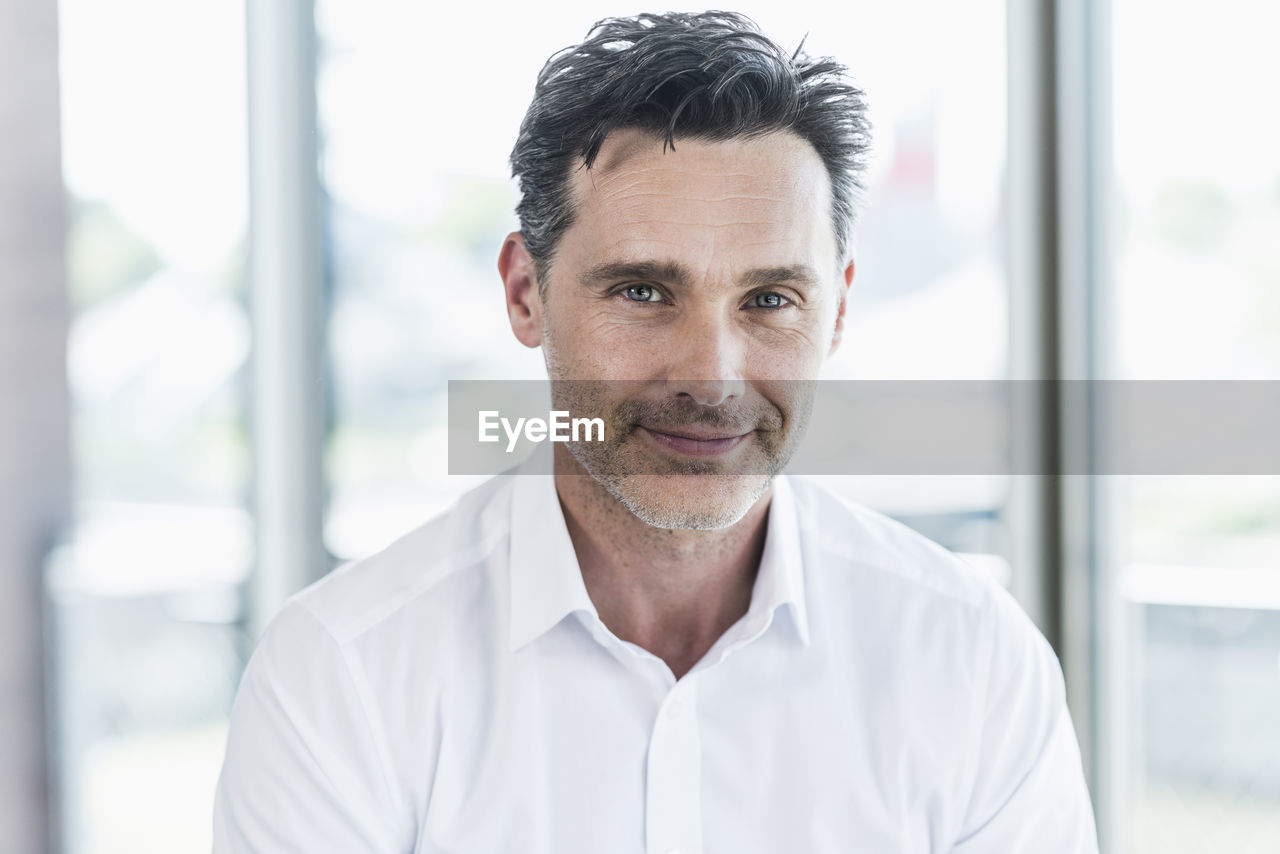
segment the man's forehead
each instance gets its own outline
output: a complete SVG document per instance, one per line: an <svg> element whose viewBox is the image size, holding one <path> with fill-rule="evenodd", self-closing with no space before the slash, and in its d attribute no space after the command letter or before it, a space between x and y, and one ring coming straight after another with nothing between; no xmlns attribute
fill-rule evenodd
<svg viewBox="0 0 1280 854"><path fill-rule="evenodd" d="M576 170L575 177L592 186L655 172L693 172L700 175L721 176L728 179L754 179L757 183L783 185L803 184L811 192L816 182L829 189L826 170L818 153L808 141L788 131L782 130L723 140L711 140L698 137L677 137L669 145L662 134L636 128L623 128L611 132L607 135L591 168Z"/></svg>
<svg viewBox="0 0 1280 854"><path fill-rule="evenodd" d="M576 216L563 248L575 245L574 255L586 265L628 257L654 259L676 246L698 254L709 246L734 247L733 261L742 266L782 266L805 262L825 270L828 263L818 260L836 252L831 216L831 187L824 163L808 141L785 130L727 140L675 139L675 150L664 148L662 135L627 128L608 134L592 167L573 173L572 190Z"/></svg>

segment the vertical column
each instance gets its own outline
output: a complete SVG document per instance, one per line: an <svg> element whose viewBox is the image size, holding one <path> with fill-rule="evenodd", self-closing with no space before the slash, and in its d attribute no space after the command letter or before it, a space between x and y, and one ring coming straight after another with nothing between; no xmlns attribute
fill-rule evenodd
<svg viewBox="0 0 1280 854"><path fill-rule="evenodd" d="M326 406L324 358L325 290L317 153L314 14L311 0L246 0L249 117L251 310L254 340L252 363L252 430L257 557L250 614L254 637L287 597L328 571L328 559L323 546L323 447Z"/></svg>
<svg viewBox="0 0 1280 854"><path fill-rule="evenodd" d="M1007 7L1007 146L1005 200L1006 261L1010 293L1010 379L1015 381L1011 410L1014 470L1004 516L1013 535L1011 591L1060 655L1062 650L1056 588L1061 569L1057 524L1057 478L1054 474L1019 475L1019 471L1050 473L1059 471L1058 403L1052 381L1059 378L1057 307L1058 278L1057 273L1054 77L1052 0L1009 0Z"/></svg>
<svg viewBox="0 0 1280 854"><path fill-rule="evenodd" d="M70 463L65 353L69 311L64 259L64 195L61 174L58 69L58 21L56 0L0 0L0 770L0 851L43 852L52 849L44 723L42 660L41 571L45 554L69 516Z"/></svg>
<svg viewBox="0 0 1280 854"><path fill-rule="evenodd" d="M1095 382L1113 377L1110 367L1112 268L1111 43L1110 0L1057 0L1054 11L1057 123L1059 326L1062 376L1079 382L1066 389L1061 406L1062 459L1065 471L1097 471L1099 428L1107 413ZM1073 718L1081 730L1102 850L1122 852L1122 828L1127 819L1126 749L1132 736L1124 730L1127 674L1122 649L1124 618L1121 600L1111 593L1117 524L1113 476L1081 475L1062 478L1060 497L1063 564L1062 595L1064 666Z"/></svg>
<svg viewBox="0 0 1280 854"><path fill-rule="evenodd" d="M1053 473L1045 476L1013 477L1007 517L1015 534L1013 590L1062 658L1070 708L1095 806L1103 850L1114 849L1121 805L1119 711L1113 705L1125 678L1113 655L1099 655L1118 624L1104 591L1111 541L1110 479L1094 477L1098 404L1091 382L1107 377L1107 355L1099 347L1108 340L1106 295L1109 291L1110 81L1109 0L1007 0L1009 67L1008 261L1011 287L1012 379L1045 381L1025 384L1015 399L1015 457L1026 469Z"/></svg>

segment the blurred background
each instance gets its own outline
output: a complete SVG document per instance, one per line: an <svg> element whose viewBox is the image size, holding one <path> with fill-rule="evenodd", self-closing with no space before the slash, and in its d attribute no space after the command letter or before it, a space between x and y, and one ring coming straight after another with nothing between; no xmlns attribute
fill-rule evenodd
<svg viewBox="0 0 1280 854"><path fill-rule="evenodd" d="M343 561L374 551L445 506L476 479L447 475L443 445L447 379L542 377L541 356L511 338L494 261L502 237L517 226L506 159L541 63L603 16L642 10L602 3L436 5L406 0L167 2L152 0L0 0L0 749L0 851L69 854L163 854L209 850L212 800L231 701L257 632L287 595ZM842 58L868 93L876 135L868 202L859 222L850 329L826 376L862 379L1280 379L1280 112L1274 108L1280 7L1250 0L917 0L824 2L736 3L784 46ZM830 478L831 486L919 528L1009 586L1060 653L1106 854L1280 851L1280 476L1019 476ZM1044 401L1031 451L1043 460L1088 461L1090 413Z"/></svg>

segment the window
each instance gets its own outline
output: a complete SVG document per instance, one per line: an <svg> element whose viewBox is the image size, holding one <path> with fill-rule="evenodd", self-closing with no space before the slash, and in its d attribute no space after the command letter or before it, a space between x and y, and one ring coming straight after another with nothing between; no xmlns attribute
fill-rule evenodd
<svg viewBox="0 0 1280 854"><path fill-rule="evenodd" d="M48 576L55 704L61 834L67 854L127 851L139 854L208 849L211 799L224 742L225 720L240 673L239 586L251 568L251 529L246 504L248 461L242 386L250 334L243 296L246 198L243 10L240 4L174 4L144 0L101 3L64 0L59 4L64 171L69 199L68 260L74 312L68 356L72 397L77 526L70 543L52 559Z"/></svg>
<svg viewBox="0 0 1280 854"><path fill-rule="evenodd" d="M1268 851L1280 848L1280 636L1280 478L1274 472L1255 475L1105 477L1114 494L1116 540L1099 600L1113 628L1104 655L1121 669L1106 701L1119 754L1109 766L1125 812L1116 829L1115 851L1169 854L1207 850ZM1280 60L1265 35L1280 24L1280 13L1268 5L1243 2L1162 4L1143 0L1115 0L1113 11L1115 202L1114 309L1111 376L1119 379L1280 380L1280 116L1264 105L1273 100L1270 82L1280 77Z"/></svg>

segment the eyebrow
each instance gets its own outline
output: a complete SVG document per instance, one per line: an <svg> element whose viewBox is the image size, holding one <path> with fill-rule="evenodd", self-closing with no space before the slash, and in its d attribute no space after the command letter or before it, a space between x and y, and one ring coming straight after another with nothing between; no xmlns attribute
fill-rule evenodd
<svg viewBox="0 0 1280 854"><path fill-rule="evenodd" d="M622 279L634 279L665 282L685 288L693 278L685 266L673 261L637 261L633 262L605 262L591 267L581 277L582 283L589 286ZM737 283L750 287L792 284L816 287L820 284L820 278L812 267L806 264L797 264L752 269L740 277Z"/></svg>

